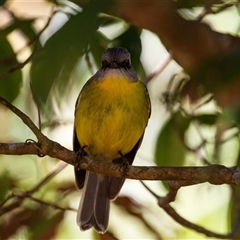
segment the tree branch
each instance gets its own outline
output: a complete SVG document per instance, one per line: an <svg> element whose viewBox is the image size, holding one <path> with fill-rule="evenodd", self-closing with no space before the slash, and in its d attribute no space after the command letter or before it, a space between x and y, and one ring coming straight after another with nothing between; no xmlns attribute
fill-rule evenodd
<svg viewBox="0 0 240 240"><path fill-rule="evenodd" d="M184 181L192 183L190 185L204 182L208 182L215 185L226 184L240 186L240 173L237 167L228 168L224 166L220 165L213 165L201 167L165 167L129 166L126 171L122 172L120 165L109 162L99 161L95 161L85 157L80 162L79 166L83 169L99 173L105 174L109 176L118 177L123 177L131 179L142 180L167 180ZM62 160L69 164L73 165L76 155L75 153L71 151L66 149L57 143L46 138L47 144L50 145L48 149L43 150L39 147L41 151L45 155ZM16 155L33 154L38 154L38 149L36 148L34 143L19 143L15 144L19 147L13 148L14 144L4 144L0 144L0 154ZM45 143L42 144L44 147ZM9 145L9 147L5 146Z"/></svg>
<svg viewBox="0 0 240 240"><path fill-rule="evenodd" d="M39 152L36 146L36 143L24 142L26 143L0 143L0 150L1 154L8 155L25 155L30 154L39 155Z"/></svg>
<svg viewBox="0 0 240 240"><path fill-rule="evenodd" d="M79 162L79 167L83 169L116 177L122 177L141 180L165 180L188 181L192 183L197 183L208 182L216 185L223 184L227 184L240 186L240 173L237 167L228 168L220 165L214 165L203 167L149 167L129 166L127 170L123 172L120 165L109 162L99 161L94 161L86 157L85 157ZM38 154L39 156L43 156L47 155L53 158L59 159L69 164L74 165L77 156L75 152L69 150L57 143L51 140L44 135L39 130L29 117L0 96L0 103L1 103L13 112L31 129L38 139L38 143L24 142L26 143L0 143L0 154L18 155L31 154ZM35 146L36 150L33 150Z"/></svg>
<svg viewBox="0 0 240 240"><path fill-rule="evenodd" d="M63 207L58 205L58 204L47 202L44 201L36 198L29 195L30 196L25 197L28 198L42 205L45 205L53 208L56 209L64 211L72 211L77 212L77 209L76 209L69 207Z"/></svg>

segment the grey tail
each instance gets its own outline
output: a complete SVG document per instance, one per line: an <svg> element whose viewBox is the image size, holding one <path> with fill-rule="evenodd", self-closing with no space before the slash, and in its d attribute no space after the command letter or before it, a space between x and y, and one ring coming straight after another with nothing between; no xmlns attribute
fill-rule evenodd
<svg viewBox="0 0 240 240"><path fill-rule="evenodd" d="M108 225L110 201L109 198L109 177L91 172L87 171L81 199L79 206L77 217L77 224L83 231L93 227L100 233L106 232Z"/></svg>
<svg viewBox="0 0 240 240"><path fill-rule="evenodd" d="M125 181L125 179L121 178L110 177L109 180L109 196L110 200L115 200L117 197Z"/></svg>

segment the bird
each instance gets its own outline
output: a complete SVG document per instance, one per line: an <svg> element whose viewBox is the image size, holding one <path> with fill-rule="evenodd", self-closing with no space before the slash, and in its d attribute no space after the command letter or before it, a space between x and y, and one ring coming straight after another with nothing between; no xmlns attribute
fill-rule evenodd
<svg viewBox="0 0 240 240"><path fill-rule="evenodd" d="M151 105L149 95L146 86L139 80L135 71L131 64L131 56L127 49L122 47L113 47L105 50L102 55L102 60L100 69L86 82L78 96L75 107L75 114L73 132L73 151L96 161L108 161L119 164L132 163L141 144L151 111ZM105 175L83 170L77 164L74 168L75 178L75 183L78 190L82 189L82 194L77 215L77 224L83 232L93 227L97 232L102 234L106 232L108 227L110 202L116 198L124 183L125 178L110 177Z"/></svg>

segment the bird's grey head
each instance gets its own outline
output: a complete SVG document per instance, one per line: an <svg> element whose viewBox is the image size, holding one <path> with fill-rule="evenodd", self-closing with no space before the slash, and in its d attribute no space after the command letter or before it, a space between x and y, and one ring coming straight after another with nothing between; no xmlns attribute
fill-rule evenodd
<svg viewBox="0 0 240 240"><path fill-rule="evenodd" d="M102 55L102 68L122 68L126 69L131 68L131 63L130 54L127 49L120 47L114 47L112 48L108 48Z"/></svg>
<svg viewBox="0 0 240 240"><path fill-rule="evenodd" d="M102 66L96 73L93 77L96 81L101 81L107 76L125 76L129 81L134 82L138 81L138 77L131 64L130 54L127 49L120 47L115 47L111 48L108 48L102 55Z"/></svg>

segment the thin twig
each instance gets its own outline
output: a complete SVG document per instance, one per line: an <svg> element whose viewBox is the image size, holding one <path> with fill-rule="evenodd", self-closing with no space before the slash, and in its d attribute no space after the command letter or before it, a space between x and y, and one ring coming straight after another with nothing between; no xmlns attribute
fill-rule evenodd
<svg viewBox="0 0 240 240"><path fill-rule="evenodd" d="M157 201L159 206L170 216L177 222L181 225L196 231L197 232L202 233L209 237L214 237L224 239L229 239L229 238L234 236L234 231L233 233L234 228L230 233L224 234L220 234L209 230L203 227L193 223L187 220L178 214L173 207L170 206L170 203L175 200L177 193L181 186L181 182L179 182L171 183L170 186L168 194L164 197L161 197L156 194L148 187L142 182L142 183L149 192L155 197ZM182 186L186 186L187 182L182 182Z"/></svg>
<svg viewBox="0 0 240 240"><path fill-rule="evenodd" d="M44 178L35 186L30 190L22 193L20 194L14 195L14 193L13 193L6 198L1 205L0 212L0 216L1 216L15 209L21 205L24 200L28 197L30 197L33 193L37 192L40 188L48 182L57 174L67 166L67 164L63 162L59 162L49 174ZM6 206L4 206L10 199L14 199L12 203L11 203Z"/></svg>
<svg viewBox="0 0 240 240"><path fill-rule="evenodd" d="M49 19L45 26L44 26L34 38L29 41L28 46L34 43L36 44L34 46L32 52L26 60L22 62L15 65L15 66L4 72L0 73L0 78L3 78L16 71L21 69L30 62L30 60L34 57L37 47L36 42L39 38L42 33L49 25L53 16L56 12L52 11L51 17L49 17Z"/></svg>
<svg viewBox="0 0 240 240"><path fill-rule="evenodd" d="M9 102L7 100L0 96L0 103L2 104L9 109L19 117L24 123L26 125L30 128L37 138L39 140L43 139L44 137L44 136L41 132L28 116L26 115L21 111Z"/></svg>
<svg viewBox="0 0 240 240"><path fill-rule="evenodd" d="M73 164L75 161L76 157L76 153L73 152L67 149L56 142L52 141L45 136L36 126L29 117L5 99L0 96L0 103L2 104L14 113L23 121L25 125L29 127L38 139L38 143L34 143L37 150L38 150L37 155L42 156L48 155L48 156L62 160L69 164ZM18 155L31 154L26 150L33 147L29 142L24 144L21 150L21 147L18 142L18 146L17 151L15 148L11 149L12 143L7 147L6 148L6 144L2 144L2 149L0 144L0 153L6 154L6 151L9 151L8 154L16 155L17 153ZM30 146L26 145L30 144Z"/></svg>
<svg viewBox="0 0 240 240"><path fill-rule="evenodd" d="M6 205L4 204L6 203L11 199L15 197L16 196L12 193L10 193L0 204L0 208L1 210L2 206Z"/></svg>
<svg viewBox="0 0 240 240"><path fill-rule="evenodd" d="M146 78L144 82L145 82L146 85L155 77L159 75L162 72L172 59L172 54L170 50L158 64L150 75Z"/></svg>
<svg viewBox="0 0 240 240"><path fill-rule="evenodd" d="M8 70L4 72L0 73L0 78L3 78L16 71L23 68L26 64L30 62L30 61L33 57L35 53L36 47L36 45L35 45L33 50L29 57L23 62L21 63L19 63L13 67Z"/></svg>
<svg viewBox="0 0 240 240"><path fill-rule="evenodd" d="M67 166L67 163L61 161L57 164L56 164L52 171L44 178L34 187L31 190L27 191L27 195L31 195L35 192L37 191L44 185L48 182L61 171Z"/></svg>
<svg viewBox="0 0 240 240"><path fill-rule="evenodd" d="M211 14L216 14L221 12L228 8L233 6L237 4L239 3L234 2L236 3L230 3L232 2L222 4L216 9L218 10L214 10L213 7L213 5L218 2L221 2L218 0L213 0L209 2L208 2L205 7L203 11L195 20L200 22L206 15Z"/></svg>
<svg viewBox="0 0 240 240"><path fill-rule="evenodd" d="M203 11L195 20L200 22L206 15L212 13L212 8L213 4L214 4L220 0L212 0L208 2L207 3L204 8Z"/></svg>
<svg viewBox="0 0 240 240"><path fill-rule="evenodd" d="M28 196L26 197L34 201L43 205L46 205L51 207L57 209L64 211L72 211L77 212L77 209L76 209L69 207L62 207L54 203L44 202L46 201L41 200L31 196Z"/></svg>

